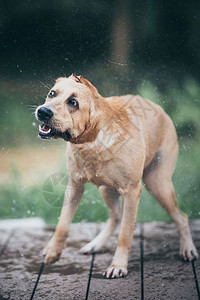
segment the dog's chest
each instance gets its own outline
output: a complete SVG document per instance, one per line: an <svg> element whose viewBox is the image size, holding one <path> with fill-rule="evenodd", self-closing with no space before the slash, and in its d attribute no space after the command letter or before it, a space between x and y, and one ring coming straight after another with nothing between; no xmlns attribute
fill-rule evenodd
<svg viewBox="0 0 200 300"><path fill-rule="evenodd" d="M106 176L103 175L103 164L95 161L96 160L86 160L84 161L78 162L77 166L78 171L76 175L77 179L85 179L86 181L94 183L94 184L99 186L106 183Z"/></svg>
<svg viewBox="0 0 200 300"><path fill-rule="evenodd" d="M78 150L72 152L71 159L67 161L70 162L70 172L72 177L78 181L87 182L91 182L97 186L106 185L113 186L116 188L125 188L130 180L132 180L132 167L128 166L124 167L124 161L120 159L113 158L109 151L105 151L97 154L93 151L76 151Z"/></svg>
<svg viewBox="0 0 200 300"><path fill-rule="evenodd" d="M82 155L82 153L75 152L73 156L73 160L70 161L71 168L71 173L74 178L79 181L79 180L89 182L91 182L98 186L107 184L106 185L111 183L106 175L106 171L108 167L108 164L101 158L95 155L94 156L92 152L90 153L86 153L89 155Z"/></svg>

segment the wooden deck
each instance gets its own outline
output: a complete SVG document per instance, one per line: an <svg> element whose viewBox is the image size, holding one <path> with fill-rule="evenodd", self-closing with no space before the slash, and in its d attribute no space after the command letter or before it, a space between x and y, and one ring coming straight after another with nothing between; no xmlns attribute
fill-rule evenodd
<svg viewBox="0 0 200 300"><path fill-rule="evenodd" d="M102 299L153 299L199 299L198 291L198 277L200 280L200 264L199 260L194 262L184 262L180 260L178 255L179 247L178 235L174 225L160 222L154 222L152 223L138 224L136 230L131 255L129 261L129 273L127 277L118 279L104 279L102 275L103 271L108 267L111 261L117 241L117 233L110 239L102 253L87 256L79 254L79 248L92 239L103 225L101 224L72 224L71 230L66 249L64 250L60 261L51 266L45 265L36 290L33 299L77 299ZM41 267L42 259L42 250L53 233L53 228L47 228L38 222L38 226L31 225L27 226L25 221L23 226L11 222L8 227L5 223L0 222L0 243L1 245L0 256L1 261L0 266L0 299L30 299ZM191 227L193 238L200 253L200 220L191 221Z"/></svg>

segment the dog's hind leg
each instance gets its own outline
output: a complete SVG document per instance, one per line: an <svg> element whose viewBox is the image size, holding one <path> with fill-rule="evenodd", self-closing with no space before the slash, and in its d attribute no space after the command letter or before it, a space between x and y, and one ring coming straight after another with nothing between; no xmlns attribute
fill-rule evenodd
<svg viewBox="0 0 200 300"><path fill-rule="evenodd" d="M152 162L144 169L143 178L144 185L158 201L161 205L168 213L175 222L180 233L180 254L185 260L187 259L191 260L198 257L197 251L192 240L188 219L187 215L182 212L178 207L175 196L174 188L171 179L175 164L178 152L178 147L177 143L173 144L168 141L163 144L161 148L157 153Z"/></svg>
<svg viewBox="0 0 200 300"><path fill-rule="evenodd" d="M119 199L119 195L117 191L114 188L106 186L102 186L99 188L103 198L110 210L110 217L107 222L105 227L104 228L92 241L81 248L80 252L84 254L87 254L100 251L104 245L107 240L110 236L118 224L120 220L121 216L121 211Z"/></svg>

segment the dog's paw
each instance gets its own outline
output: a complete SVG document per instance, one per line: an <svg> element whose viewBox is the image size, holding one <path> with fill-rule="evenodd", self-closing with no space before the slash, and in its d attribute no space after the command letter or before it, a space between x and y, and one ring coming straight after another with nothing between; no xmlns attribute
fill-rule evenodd
<svg viewBox="0 0 200 300"><path fill-rule="evenodd" d="M128 273L127 267L123 266L120 266L112 265L110 266L109 266L103 275L108 279L110 278L114 278L125 277Z"/></svg>
<svg viewBox="0 0 200 300"><path fill-rule="evenodd" d="M52 238L47 245L43 251L44 261L45 263L50 264L51 264L59 260L60 257L63 249L64 247L64 243L59 243L54 240L54 238Z"/></svg>
<svg viewBox="0 0 200 300"><path fill-rule="evenodd" d="M191 243L182 243L181 246L180 251L180 255L185 261L188 260L190 261L198 259L198 253L195 246L194 246L193 242L189 242Z"/></svg>
<svg viewBox="0 0 200 300"><path fill-rule="evenodd" d="M98 252L101 250L101 246L96 243L95 244L92 240L91 242L87 244L80 249L80 253L83 254L90 254Z"/></svg>

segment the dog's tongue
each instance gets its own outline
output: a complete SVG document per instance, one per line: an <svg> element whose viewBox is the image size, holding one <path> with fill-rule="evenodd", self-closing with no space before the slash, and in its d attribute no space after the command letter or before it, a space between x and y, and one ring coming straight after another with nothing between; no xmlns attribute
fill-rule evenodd
<svg viewBox="0 0 200 300"><path fill-rule="evenodd" d="M49 126L45 124L42 124L41 128L43 132L44 131L48 131L49 130Z"/></svg>

